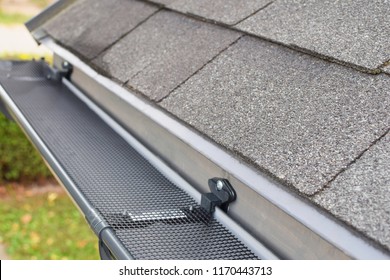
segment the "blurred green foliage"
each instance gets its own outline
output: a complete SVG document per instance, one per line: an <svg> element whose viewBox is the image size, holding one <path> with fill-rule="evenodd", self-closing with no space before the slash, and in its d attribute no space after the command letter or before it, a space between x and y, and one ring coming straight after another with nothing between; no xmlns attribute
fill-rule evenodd
<svg viewBox="0 0 390 280"><path fill-rule="evenodd" d="M38 7L43 8L47 7L51 2L54 2L51 0L30 0L30 2L31 2Z"/></svg>
<svg viewBox="0 0 390 280"><path fill-rule="evenodd" d="M30 5L43 9L45 8L54 1L52 0L26 0L25 3L19 3L19 6L21 7L20 12L8 12L2 11L1 7L2 5L6 5L8 3L4 3L0 0L0 24L6 25L23 24L27 21L33 17L30 15L24 14L23 7L23 5ZM11 2L12 4L12 1L8 1L6 2ZM17 3L13 5L17 5L18 3Z"/></svg>
<svg viewBox="0 0 390 280"><path fill-rule="evenodd" d="M42 180L51 176L50 172L43 162L37 151L33 147L20 129L17 124L7 119L4 115L0 113L0 183L4 183L6 181L12 181L29 182L37 180Z"/></svg>
<svg viewBox="0 0 390 280"><path fill-rule="evenodd" d="M6 13L0 10L0 24L6 25L21 24L25 23L27 21L32 17L30 16L18 13Z"/></svg>
<svg viewBox="0 0 390 280"><path fill-rule="evenodd" d="M6 119L4 115L0 113L0 185L6 181L15 181L27 183L37 180L42 180L51 177L51 173L50 172L43 162L37 151L33 147L16 123ZM0 59L19 60L41 59L37 55L20 53L0 53ZM48 56L44 58L50 64L52 60L52 56Z"/></svg>
<svg viewBox="0 0 390 280"><path fill-rule="evenodd" d="M25 194L17 195L14 188L9 186L7 198L2 198L0 202L0 243L4 243L7 249L7 253L11 259L42 259L47 260L70 259L80 260L99 259L97 244L97 239L90 229L82 216L67 196L66 194L53 192L29 196Z"/></svg>

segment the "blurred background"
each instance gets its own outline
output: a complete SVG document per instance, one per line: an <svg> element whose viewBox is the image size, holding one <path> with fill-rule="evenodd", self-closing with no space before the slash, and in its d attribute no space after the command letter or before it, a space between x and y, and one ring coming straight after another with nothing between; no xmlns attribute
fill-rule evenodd
<svg viewBox="0 0 390 280"><path fill-rule="evenodd" d="M15 123L7 119L0 112L0 259L98 259L97 239L90 229L81 215L62 188L54 180L38 154ZM22 24L53 2L53 0L0 0L0 60L20 60L39 59L43 56L48 62L52 61L51 52L42 46L38 46Z"/></svg>

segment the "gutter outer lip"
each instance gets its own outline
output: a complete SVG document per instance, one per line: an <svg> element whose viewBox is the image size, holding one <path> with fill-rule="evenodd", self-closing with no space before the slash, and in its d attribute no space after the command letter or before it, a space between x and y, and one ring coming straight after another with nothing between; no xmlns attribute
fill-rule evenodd
<svg viewBox="0 0 390 280"><path fill-rule="evenodd" d="M7 94L5 89L0 84L0 97L12 113L13 119L17 121L22 128L24 132L35 146L39 150L49 167L56 176L58 180L63 186L80 210L85 216L85 218L97 236L102 238L103 242L108 246L114 256L118 259L134 259L131 255L124 247L115 235L113 231L103 219L93 206L88 201L76 186L57 160L33 128L13 101Z"/></svg>
<svg viewBox="0 0 390 280"><path fill-rule="evenodd" d="M114 82L95 71L76 56L56 43L52 38L47 37L40 40L43 44L68 62L77 67L101 86L107 89L128 104L165 129L170 133L210 160L253 190L258 194L266 199L297 221L328 242L341 250L347 255L356 259L390 259L390 255L381 250L376 248L367 241L355 235L353 230L343 226L327 215L314 207L294 193L286 191L283 186L279 185L257 171L238 160L220 148L215 144L207 140L192 130L171 117L166 113L154 107Z"/></svg>

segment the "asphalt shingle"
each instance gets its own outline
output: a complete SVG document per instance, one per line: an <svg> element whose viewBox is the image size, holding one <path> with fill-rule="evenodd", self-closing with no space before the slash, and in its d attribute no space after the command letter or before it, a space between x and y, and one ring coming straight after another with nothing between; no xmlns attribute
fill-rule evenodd
<svg viewBox="0 0 390 280"><path fill-rule="evenodd" d="M237 27L248 32L288 45L295 46L325 56L374 71L383 63L390 59L390 6L388 0L375 0L371 1L361 0L324 0L278 0L241 23Z"/></svg>
<svg viewBox="0 0 390 280"><path fill-rule="evenodd" d="M338 176L328 188L314 197L314 201L335 215L335 216L351 225L390 249L390 133L389 133L372 147L358 160L345 171Z"/></svg>
<svg viewBox="0 0 390 280"><path fill-rule="evenodd" d="M94 63L116 78L123 82L128 81L128 85L140 91L152 99L159 100L165 97L174 89L220 52L241 36L239 33L232 31L207 23L191 19L172 12L162 11L157 13L136 29L131 32L110 49L97 58Z"/></svg>
<svg viewBox="0 0 390 280"><path fill-rule="evenodd" d="M385 67L384 66L383 70L385 73L390 74L390 65L389 65Z"/></svg>
<svg viewBox="0 0 390 280"><path fill-rule="evenodd" d="M167 6L171 3L177 0L151 0L151 2L152 2L166 6Z"/></svg>
<svg viewBox="0 0 390 280"><path fill-rule="evenodd" d="M78 1L74 4L44 25L44 29L53 37L65 45L76 51L88 59L93 58L152 14L157 11L156 7L138 1L128 0L103 0L99 1L91 0Z"/></svg>
<svg viewBox="0 0 390 280"><path fill-rule="evenodd" d="M206 0L178 0L174 1L170 1L167 5L169 8L186 13L196 15L201 17L231 25L237 24L239 22L267 5L273 1L271 0L212 0L214 1Z"/></svg>
<svg viewBox="0 0 390 280"><path fill-rule="evenodd" d="M318 191L341 170L344 168L384 132L390 125L390 78L386 75L369 75L338 64L331 63L270 43L253 38L243 37L181 86L159 104L170 112L227 148L245 157L262 169L267 171L305 194L311 195Z"/></svg>

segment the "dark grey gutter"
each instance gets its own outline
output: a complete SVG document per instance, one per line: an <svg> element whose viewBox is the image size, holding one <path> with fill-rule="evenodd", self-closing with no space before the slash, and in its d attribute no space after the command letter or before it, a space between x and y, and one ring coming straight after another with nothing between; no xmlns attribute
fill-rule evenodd
<svg viewBox="0 0 390 280"><path fill-rule="evenodd" d="M233 203L229 211L229 215L249 232L284 258L303 259L342 259L346 258L361 259L390 259L389 253L382 250L355 231L336 220L307 201L246 164L240 161L224 150L204 138L196 132L182 124L163 111L98 73L83 62L78 57L56 44L50 37L41 41L57 55L73 65L74 71L72 82L82 89L92 99L123 124L144 144L176 170L201 192L205 192L204 185L205 179L215 176L227 178L235 186L238 193L239 200Z"/></svg>
<svg viewBox="0 0 390 280"><path fill-rule="evenodd" d="M133 259L133 258L128 251L124 249L112 230L95 209L75 185L52 153L32 127L19 109L6 92L4 88L0 84L0 97L11 114L14 120L16 120L19 125L30 140L40 152L52 172L57 178L57 179L63 186L80 210L84 214L87 221L97 236L101 238L104 243L109 246L109 248L116 259Z"/></svg>

